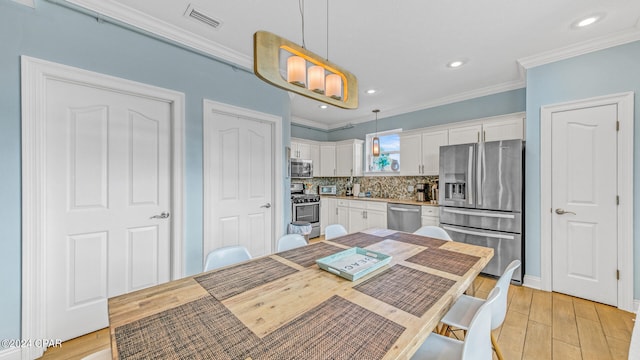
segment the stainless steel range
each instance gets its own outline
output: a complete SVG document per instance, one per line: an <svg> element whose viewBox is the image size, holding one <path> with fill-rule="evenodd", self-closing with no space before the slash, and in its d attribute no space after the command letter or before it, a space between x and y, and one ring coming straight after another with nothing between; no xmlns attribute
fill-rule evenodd
<svg viewBox="0 0 640 360"><path fill-rule="evenodd" d="M302 221L311 223L312 231L309 235L309 238L320 237L320 196L317 194L304 194L304 185L301 183L291 183L290 190L291 188L292 216L292 221Z"/></svg>

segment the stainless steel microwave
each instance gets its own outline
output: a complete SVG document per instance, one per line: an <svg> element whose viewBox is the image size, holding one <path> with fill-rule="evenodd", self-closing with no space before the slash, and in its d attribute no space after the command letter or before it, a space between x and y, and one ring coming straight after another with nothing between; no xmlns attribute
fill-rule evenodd
<svg viewBox="0 0 640 360"><path fill-rule="evenodd" d="M319 194L322 195L335 195L337 194L337 190L336 185L322 185L324 186L319 186Z"/></svg>
<svg viewBox="0 0 640 360"><path fill-rule="evenodd" d="M295 159L291 159L291 178L313 178L313 165L312 160Z"/></svg>

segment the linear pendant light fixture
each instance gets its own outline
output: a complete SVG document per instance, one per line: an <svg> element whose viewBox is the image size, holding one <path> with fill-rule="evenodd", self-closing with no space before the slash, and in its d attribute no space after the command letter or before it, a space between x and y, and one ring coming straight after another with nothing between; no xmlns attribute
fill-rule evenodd
<svg viewBox="0 0 640 360"><path fill-rule="evenodd" d="M353 109L358 108L358 85L356 77L345 69L290 41L267 31L257 31L254 35L254 74L266 82L283 89L329 104L342 108ZM280 64L286 64L286 71L280 69ZM286 73L286 80L281 74ZM303 32L303 45L304 43L304 30Z"/></svg>
<svg viewBox="0 0 640 360"><path fill-rule="evenodd" d="M380 141L378 135L377 137L378 126L377 128L378 122L378 113L381 111L378 109L376 109L371 111L375 113L375 118L376 130L374 138L372 140L372 155L376 157L380 155Z"/></svg>
<svg viewBox="0 0 640 360"><path fill-rule="evenodd" d="M328 61L288 40L266 31L257 31L254 35L254 74L266 82L283 89L326 103L342 108L353 109L358 108L358 85L356 77L346 70L335 64ZM282 52L287 56L287 80L280 75L280 58ZM308 82L304 80L308 75Z"/></svg>

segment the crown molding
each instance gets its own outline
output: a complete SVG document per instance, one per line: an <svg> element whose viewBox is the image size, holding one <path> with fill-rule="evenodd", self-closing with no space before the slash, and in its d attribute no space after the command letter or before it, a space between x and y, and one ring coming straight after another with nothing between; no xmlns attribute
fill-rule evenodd
<svg viewBox="0 0 640 360"><path fill-rule="evenodd" d="M291 121L292 125L297 125L303 127L321 131L326 132L328 132L330 129L328 124L318 122L311 120L306 119L295 116L292 116Z"/></svg>
<svg viewBox="0 0 640 360"><path fill-rule="evenodd" d="M231 64L252 70L253 66L253 60L252 58L230 48L221 45L194 33L185 30L135 9L110 0L66 0L62 1L53 1L56 3L68 3L91 11L165 39L215 57Z"/></svg>
<svg viewBox="0 0 640 360"><path fill-rule="evenodd" d="M427 109L454 103L508 91L519 89L525 87L524 74L519 74L520 78L516 80L486 87L465 92L441 98L412 106L400 107L384 111L384 116L379 116L378 120L390 117L414 112ZM372 121L371 116L367 116L354 119L341 123L329 125L329 130L336 129L351 125ZM383 114L382 110L379 114Z"/></svg>
<svg viewBox="0 0 640 360"><path fill-rule="evenodd" d="M13 1L20 4L30 7L35 9L35 0L11 0Z"/></svg>
<svg viewBox="0 0 640 360"><path fill-rule="evenodd" d="M521 67L525 69L529 69L535 67L578 56L616 46L640 40L640 23L631 29L619 32L612 35L600 37L565 47L522 58L517 60Z"/></svg>

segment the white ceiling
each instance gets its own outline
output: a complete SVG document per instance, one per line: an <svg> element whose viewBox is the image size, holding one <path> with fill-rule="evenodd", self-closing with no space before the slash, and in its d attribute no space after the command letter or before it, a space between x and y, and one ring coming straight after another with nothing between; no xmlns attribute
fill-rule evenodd
<svg viewBox="0 0 640 360"><path fill-rule="evenodd" d="M356 75L359 82L359 109L348 110L331 107L322 111L319 102L292 94L292 111L294 122L324 129L329 129L374 119L371 109L380 108L380 118L471 98L524 87L525 83L525 68L640 39L640 0L457 0L435 1L413 0L395 1L369 0L309 0L304 2L306 49L326 57L328 36L328 59ZM301 45L302 41L301 17L298 0L237 0L231 1L179 0L66 0L72 3L197 49L247 69L253 69L253 33L258 30L267 30ZM214 29L184 15L189 5L223 23L219 28ZM588 27L580 28L571 27L574 22L592 14L602 15L602 20ZM451 70L445 64L456 59L466 59L466 66ZM369 96L364 92L372 87L379 92Z"/></svg>

